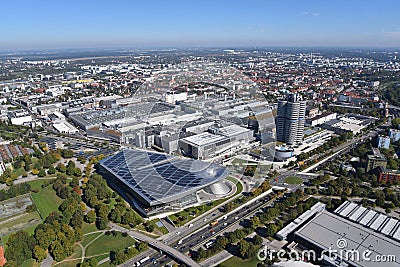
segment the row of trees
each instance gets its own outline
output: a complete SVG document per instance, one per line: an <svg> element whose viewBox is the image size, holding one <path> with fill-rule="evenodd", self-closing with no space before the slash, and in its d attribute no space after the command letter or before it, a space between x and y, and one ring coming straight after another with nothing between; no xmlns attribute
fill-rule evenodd
<svg viewBox="0 0 400 267"><path fill-rule="evenodd" d="M299 203L305 196L301 190L297 190L296 192L289 194L288 193L284 199L281 194L278 195L282 198L277 199L273 207L268 208L262 213L254 216L242 225L246 228L234 230L236 231L225 233L225 236L219 236L211 247L206 250L199 248L194 254L194 259L198 260L209 257L226 248L230 252L244 259L254 257L257 251L258 246L262 244L262 240L261 236L272 237L277 231L283 227L284 223L295 218L295 216L308 209L318 201L316 199L310 198L303 202ZM254 232L255 230L257 234L251 241L244 240L245 237ZM286 216L283 216L281 221L276 219L286 210L287 212Z"/></svg>
<svg viewBox="0 0 400 267"><path fill-rule="evenodd" d="M7 200L5 199L13 198L17 196L29 193L31 191L31 187L29 184L23 183L24 184L11 185L7 190L3 189L0 190L0 201Z"/></svg>
<svg viewBox="0 0 400 267"><path fill-rule="evenodd" d="M134 246L132 247L127 248L119 250L110 251L110 260L112 264L117 265L124 263L124 262L133 257L148 249L148 244L144 242L136 242Z"/></svg>

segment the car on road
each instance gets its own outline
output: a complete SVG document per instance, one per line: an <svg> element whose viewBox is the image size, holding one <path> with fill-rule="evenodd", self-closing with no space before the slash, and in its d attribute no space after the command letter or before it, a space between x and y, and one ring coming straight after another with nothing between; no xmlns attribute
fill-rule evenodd
<svg viewBox="0 0 400 267"><path fill-rule="evenodd" d="M192 223L188 225L188 228L190 228L194 225Z"/></svg>

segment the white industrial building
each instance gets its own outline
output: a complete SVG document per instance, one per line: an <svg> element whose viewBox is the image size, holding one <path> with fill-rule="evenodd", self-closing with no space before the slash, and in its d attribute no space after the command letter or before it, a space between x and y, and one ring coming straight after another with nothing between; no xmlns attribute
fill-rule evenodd
<svg viewBox="0 0 400 267"><path fill-rule="evenodd" d="M58 121L60 122L53 123L53 126L56 131L60 133L67 134L71 134L78 133L79 131L78 129L69 123L65 121Z"/></svg>
<svg viewBox="0 0 400 267"><path fill-rule="evenodd" d="M182 151L181 152L186 155L192 157L196 159L207 159L218 155L232 149L245 148L253 138L253 131L249 129L235 125L229 125L229 126L218 128L210 128L209 132L206 132L184 138L179 141L179 146Z"/></svg>
<svg viewBox="0 0 400 267"><path fill-rule="evenodd" d="M315 126L320 125L327 122L337 118L337 113L325 113L327 114L322 114L306 120L307 125L314 127Z"/></svg>

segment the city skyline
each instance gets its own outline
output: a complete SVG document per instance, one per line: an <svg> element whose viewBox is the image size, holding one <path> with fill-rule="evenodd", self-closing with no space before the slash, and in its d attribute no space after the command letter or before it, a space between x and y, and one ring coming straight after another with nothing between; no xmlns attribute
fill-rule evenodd
<svg viewBox="0 0 400 267"><path fill-rule="evenodd" d="M396 12L400 6L400 3L393 1L356 1L352 2L338 1L333 2L311 1L287 1L282 2L256 1L239 2L235 1L212 1L192 2L174 1L166 3L161 1L141 2L120 1L111 4L105 1L86 1L82 3L77 1L61 2L42 1L33 3L28 1L2 2L3 11L0 23L7 26L0 29L2 40L0 46L1 50L80 48L114 48L131 47L135 48L158 47L257 47L279 46L346 47L398 47L400 42L400 25Z"/></svg>

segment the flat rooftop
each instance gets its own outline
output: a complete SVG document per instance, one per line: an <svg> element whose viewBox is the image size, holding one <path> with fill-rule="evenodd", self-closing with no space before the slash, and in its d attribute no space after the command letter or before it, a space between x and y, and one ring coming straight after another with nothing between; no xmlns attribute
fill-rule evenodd
<svg viewBox="0 0 400 267"><path fill-rule="evenodd" d="M323 210L323 212L319 214L299 230L297 231L295 235L317 246L323 250L327 250L330 248L334 250L339 250L337 243L339 239L344 239L348 243L344 250L358 250L360 254L360 261L351 261L351 264L362 267L391 266L400 266L400 243L383 235L361 225L352 222L335 214ZM367 261L363 259L362 253L368 250L372 252L369 256L370 259L374 259L378 255L396 255L396 259L395 262L386 262L379 265L373 261Z"/></svg>
<svg viewBox="0 0 400 267"><path fill-rule="evenodd" d="M209 144L213 144L213 143L227 139L227 137L213 134L206 132L188 137L181 139L184 140L186 142L193 144L193 145L202 146Z"/></svg>

